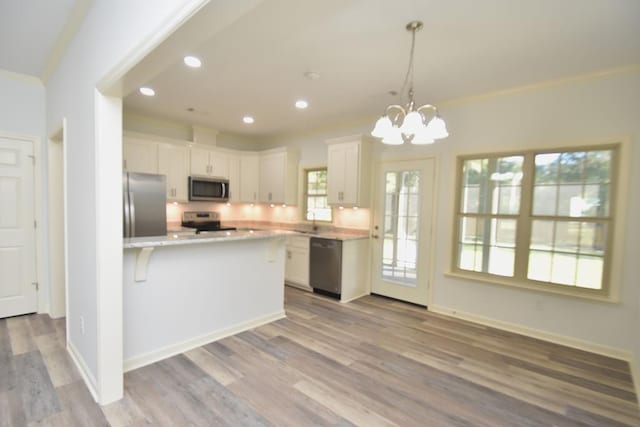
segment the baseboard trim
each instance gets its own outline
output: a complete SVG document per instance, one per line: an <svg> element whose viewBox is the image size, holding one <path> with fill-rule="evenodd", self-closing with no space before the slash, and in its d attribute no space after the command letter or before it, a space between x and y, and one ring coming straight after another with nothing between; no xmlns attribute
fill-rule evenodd
<svg viewBox="0 0 640 427"><path fill-rule="evenodd" d="M149 352L131 358L124 361L124 373L159 361L210 343L263 325L286 317L284 309L279 311L263 316L226 328L193 338Z"/></svg>
<svg viewBox="0 0 640 427"><path fill-rule="evenodd" d="M358 294L356 295L347 299L341 299L340 302L343 303L347 303L363 297L371 294L368 292L364 292L360 294Z"/></svg>
<svg viewBox="0 0 640 427"><path fill-rule="evenodd" d="M68 340L67 345L67 351L77 368L81 375L95 402L99 402L97 390L97 382L95 378L89 369L84 359L76 348L70 340Z"/></svg>
<svg viewBox="0 0 640 427"><path fill-rule="evenodd" d="M508 322L498 320L445 307L434 305L430 305L429 310L433 312L476 323L502 330L515 333L561 345L574 348L609 357L626 361L631 365L633 364L633 356L631 352L578 339L533 328L531 328Z"/></svg>

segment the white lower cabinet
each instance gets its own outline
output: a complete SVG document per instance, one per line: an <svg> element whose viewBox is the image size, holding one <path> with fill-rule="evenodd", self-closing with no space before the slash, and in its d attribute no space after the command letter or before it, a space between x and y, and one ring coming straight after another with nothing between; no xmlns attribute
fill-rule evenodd
<svg viewBox="0 0 640 427"><path fill-rule="evenodd" d="M286 249L285 272L285 282L291 285L304 288L309 290L309 237L305 236L299 236L296 235L287 237Z"/></svg>

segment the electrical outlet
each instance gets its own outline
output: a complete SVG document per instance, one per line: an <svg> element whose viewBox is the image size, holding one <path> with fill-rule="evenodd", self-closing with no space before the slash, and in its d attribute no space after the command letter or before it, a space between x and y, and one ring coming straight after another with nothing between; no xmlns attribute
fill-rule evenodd
<svg viewBox="0 0 640 427"><path fill-rule="evenodd" d="M82 316L80 316L80 324L81 334L84 335L85 335L85 324L84 317Z"/></svg>

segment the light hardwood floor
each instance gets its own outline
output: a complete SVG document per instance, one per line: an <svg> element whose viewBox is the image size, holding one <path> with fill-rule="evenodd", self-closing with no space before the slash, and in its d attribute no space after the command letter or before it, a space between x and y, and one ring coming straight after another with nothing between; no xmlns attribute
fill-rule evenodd
<svg viewBox="0 0 640 427"><path fill-rule="evenodd" d="M640 426L640 418L627 363L427 312L423 309L379 297L366 297L349 304L343 304L294 289L286 288L287 318L125 374L125 399L102 408L94 403L64 349L64 320L51 320L47 315L32 315L0 320L0 426L178 425L289 426L333 425L340 426Z"/></svg>

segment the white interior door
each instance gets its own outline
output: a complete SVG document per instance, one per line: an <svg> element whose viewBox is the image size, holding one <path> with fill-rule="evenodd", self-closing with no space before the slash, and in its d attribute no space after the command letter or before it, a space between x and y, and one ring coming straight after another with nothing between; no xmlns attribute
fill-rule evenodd
<svg viewBox="0 0 640 427"><path fill-rule="evenodd" d="M0 138L0 318L33 312L37 312L37 303L34 213L33 143L29 141Z"/></svg>
<svg viewBox="0 0 640 427"><path fill-rule="evenodd" d="M429 281L431 273L431 244L434 186L434 159L386 162L381 163L376 176L376 198L374 217L372 279L372 292L378 294L421 305L427 305Z"/></svg>

